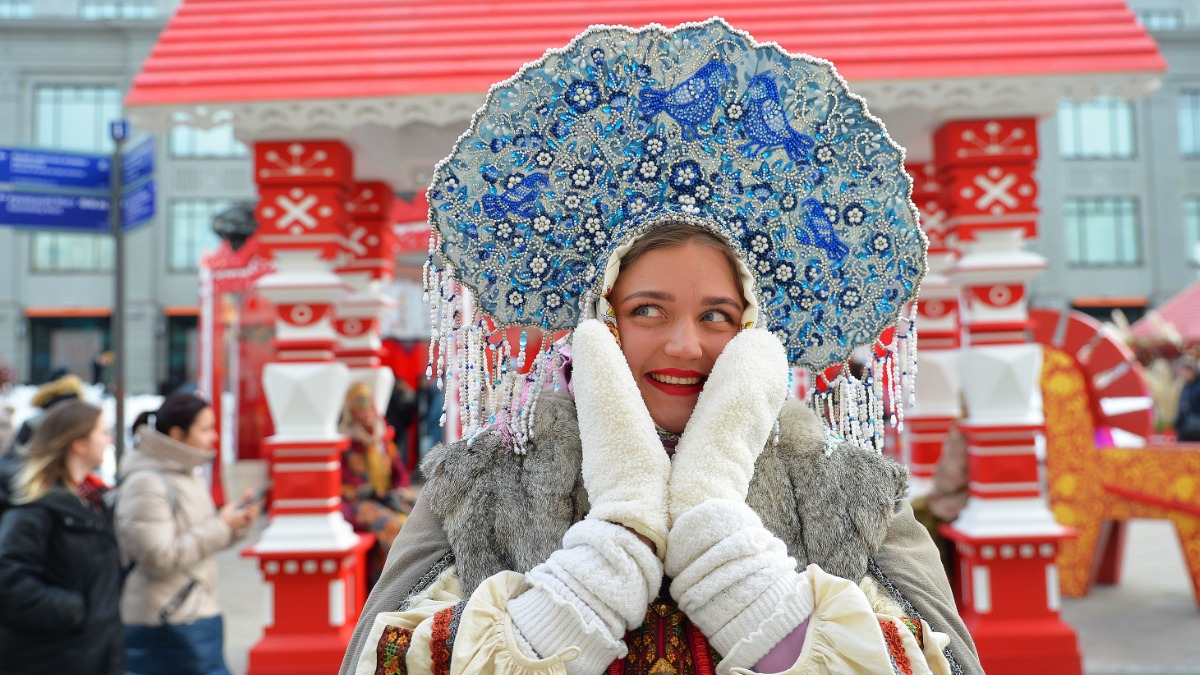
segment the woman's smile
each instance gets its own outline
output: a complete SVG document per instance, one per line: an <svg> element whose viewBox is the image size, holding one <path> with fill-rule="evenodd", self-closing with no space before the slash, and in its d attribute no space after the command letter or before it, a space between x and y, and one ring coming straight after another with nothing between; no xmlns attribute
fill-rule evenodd
<svg viewBox="0 0 1200 675"><path fill-rule="evenodd" d="M667 368L648 372L644 376L650 385L671 396L697 396L703 388L704 383L707 378L705 374L696 371Z"/></svg>

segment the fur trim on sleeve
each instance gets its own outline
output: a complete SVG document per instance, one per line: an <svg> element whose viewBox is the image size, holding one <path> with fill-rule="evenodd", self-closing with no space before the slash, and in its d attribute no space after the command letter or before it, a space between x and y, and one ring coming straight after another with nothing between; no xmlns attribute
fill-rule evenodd
<svg viewBox="0 0 1200 675"><path fill-rule="evenodd" d="M469 594L490 575L506 569L524 573L546 560L561 544L568 527L585 516L589 508L581 476L582 455L574 404L568 396L544 392L540 396L531 443L525 455L513 454L511 443L496 429L487 430L472 442L462 441L434 449L423 462L422 470L429 478L426 488L431 509L440 517L455 557L463 587Z"/></svg>
<svg viewBox="0 0 1200 675"><path fill-rule="evenodd" d="M782 412L779 443L769 444L757 462L746 502L764 519L764 525L787 544L789 553L800 562L800 567L813 563L819 564L825 571L850 580L860 580L867 572L868 559L882 544L897 506L907 491L907 470L888 458L850 443L843 443L827 458L823 428L817 416L801 402L793 400L786 403Z"/></svg>

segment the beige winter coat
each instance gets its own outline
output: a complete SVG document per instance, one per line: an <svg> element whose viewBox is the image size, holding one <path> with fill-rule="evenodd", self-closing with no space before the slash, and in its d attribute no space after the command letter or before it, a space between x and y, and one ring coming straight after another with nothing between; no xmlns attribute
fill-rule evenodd
<svg viewBox="0 0 1200 675"><path fill-rule="evenodd" d="M234 533L218 515L205 480L198 472L201 466L214 459L215 453L198 449L143 426L138 429L139 441L123 463L121 483L115 510L117 536L123 561L136 563L125 583L120 602L120 613L124 624L160 626L159 612L194 579L197 583L167 619L168 623L180 625L219 614L216 591L217 567L214 554L231 545L244 533ZM174 488L175 506L173 514L165 477Z"/></svg>

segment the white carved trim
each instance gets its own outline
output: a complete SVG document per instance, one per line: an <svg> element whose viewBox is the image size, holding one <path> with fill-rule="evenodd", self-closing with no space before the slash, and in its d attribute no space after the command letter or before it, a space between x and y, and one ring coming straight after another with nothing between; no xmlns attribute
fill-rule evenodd
<svg viewBox="0 0 1200 675"><path fill-rule="evenodd" d="M229 120L225 116L214 121L214 114L223 111L231 112L236 135L240 140L248 142L276 139L292 139L340 137L353 128L368 125L400 128L417 122L440 126L460 122L465 125L485 100L485 90L473 93L374 98L328 99L281 101L211 102L203 104L180 104L131 108L130 114L140 128L155 131L164 131L181 122L197 128L209 128Z"/></svg>
<svg viewBox="0 0 1200 675"><path fill-rule="evenodd" d="M162 133L179 122L206 129L228 120L228 116L213 120L218 113L231 112L236 136L243 141L337 137L356 127L373 124L397 129L417 122L440 126L458 123L466 124L485 99L485 92L394 97L234 102L211 101L198 104L174 104L132 107L129 114L137 127ZM910 108L930 110L935 122L968 118L1024 116L1042 116L1054 113L1060 98L1084 100L1098 96L1137 98L1154 93L1161 84L1161 74L1138 72L908 80L851 81L850 90L866 99L873 113L885 116L891 109Z"/></svg>

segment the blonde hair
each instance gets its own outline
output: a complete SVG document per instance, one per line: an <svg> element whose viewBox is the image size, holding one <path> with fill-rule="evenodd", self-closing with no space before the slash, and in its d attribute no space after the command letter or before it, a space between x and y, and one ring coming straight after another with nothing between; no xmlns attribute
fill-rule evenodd
<svg viewBox="0 0 1200 675"><path fill-rule="evenodd" d="M74 491L67 467L67 459L74 442L86 438L93 432L102 411L96 406L77 400L68 400L52 406L32 436L29 451L20 470L13 479L12 490L14 504L24 504L38 500L57 484L61 483Z"/></svg>

